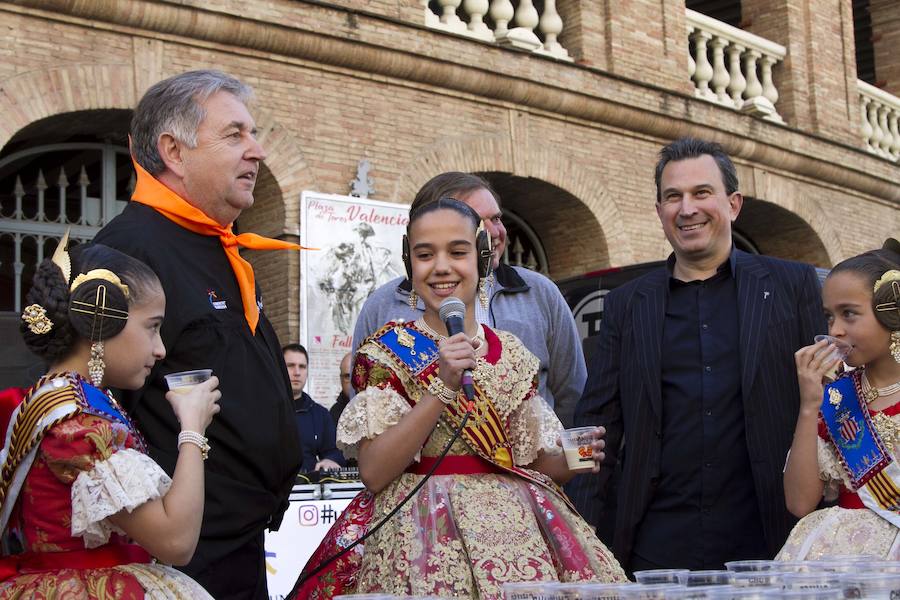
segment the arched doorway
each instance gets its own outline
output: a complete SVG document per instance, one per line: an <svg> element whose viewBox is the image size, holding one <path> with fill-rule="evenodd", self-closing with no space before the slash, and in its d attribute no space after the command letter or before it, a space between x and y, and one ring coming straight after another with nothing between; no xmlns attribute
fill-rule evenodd
<svg viewBox="0 0 900 600"><path fill-rule="evenodd" d="M488 180L500 196L508 235L508 243L503 262L534 269L555 280L609 266L609 254L604 233L596 217L582 201L566 190L540 179L495 172L481 172L481 176Z"/></svg>
<svg viewBox="0 0 900 600"><path fill-rule="evenodd" d="M739 235L743 242L751 245L758 253L808 263L818 267L830 267L831 263L824 243L812 226L795 213L766 200L745 197L740 214L734 225L737 240Z"/></svg>
<svg viewBox="0 0 900 600"><path fill-rule="evenodd" d="M28 371L36 361L21 342L18 316L38 263L52 254L66 229L71 227L71 241L75 244L91 240L104 225L124 208L134 184L134 177L127 148L127 135L130 110L88 110L61 114L36 121L17 132L0 152L0 338L8 341L0 352L0 388L9 385L26 385L35 379Z"/></svg>

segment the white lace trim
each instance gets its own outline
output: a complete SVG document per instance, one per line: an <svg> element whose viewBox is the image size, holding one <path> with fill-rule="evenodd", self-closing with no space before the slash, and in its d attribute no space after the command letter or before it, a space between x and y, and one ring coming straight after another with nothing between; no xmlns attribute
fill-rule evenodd
<svg viewBox="0 0 900 600"><path fill-rule="evenodd" d="M106 519L123 510L130 512L147 501L159 498L166 494L172 483L168 475L148 456L134 449L123 449L111 455L108 459L95 462L93 469L80 473L71 488L72 518L71 530L73 537L82 537L86 548L98 547L108 542L110 533L126 534Z"/></svg>
<svg viewBox="0 0 900 600"><path fill-rule="evenodd" d="M345 458L358 458L359 443L364 439L372 439L398 423L412 408L402 396L391 388L383 389L372 386L365 389L353 398L342 413L338 423L336 435L338 448L343 452Z"/></svg>

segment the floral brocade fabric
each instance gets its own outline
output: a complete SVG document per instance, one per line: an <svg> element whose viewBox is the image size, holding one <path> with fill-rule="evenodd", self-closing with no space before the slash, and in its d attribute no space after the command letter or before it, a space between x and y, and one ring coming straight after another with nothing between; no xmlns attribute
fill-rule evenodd
<svg viewBox="0 0 900 600"><path fill-rule="evenodd" d="M353 589L344 591L493 599L502 598L501 586L507 582L532 581L626 581L622 569L586 523L560 495L522 477L508 474L485 473L481 474L433 476L410 502L365 543ZM487 342L496 345L481 359L472 377L491 400L505 424L516 466L525 467L538 457L539 452L559 452L556 441L562 426L552 410L535 392L537 361L512 334L488 331ZM388 354L370 342L359 349L353 377L362 390L345 409L338 426L338 443L349 457L355 454L359 441L375 437L396 423L413 408L407 398L417 400L424 391L407 372L397 369ZM405 472L374 497L374 520L378 520L396 506L423 477ZM438 457L454 433L441 420L424 445L419 456ZM475 454L462 439L456 439L448 455Z"/></svg>
<svg viewBox="0 0 900 600"><path fill-rule="evenodd" d="M817 560L831 556L868 555L890 560L900 560L900 531L888 521L869 509L834 506L813 512L801 519L792 531L786 543L777 556L778 560ZM826 427L820 417L818 444L819 477L825 483L824 496L828 501L850 494L850 481L828 436ZM888 450L896 457L900 451L900 403L878 411L870 411L875 429Z"/></svg>
<svg viewBox="0 0 900 600"><path fill-rule="evenodd" d="M5 536L9 542L28 553L45 554L81 551L107 544L125 544L130 542L108 517L123 510L132 510L147 501L164 495L172 481L155 462L139 450L135 435L125 424L90 413L77 413L50 427L42 439L15 503ZM204 589L186 575L162 564L148 563L89 569L62 568L50 571L22 573L0 583L0 600L35 599L123 600L158 599L210 599Z"/></svg>

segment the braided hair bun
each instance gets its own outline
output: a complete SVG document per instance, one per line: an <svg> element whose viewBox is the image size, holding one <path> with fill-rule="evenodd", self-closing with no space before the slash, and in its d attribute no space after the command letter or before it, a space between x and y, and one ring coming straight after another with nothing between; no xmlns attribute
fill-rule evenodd
<svg viewBox="0 0 900 600"><path fill-rule="evenodd" d="M32 287L26 295L26 303L37 304L44 308L47 317L52 324L50 331L43 334L34 333L24 321L20 323L20 330L27 347L35 354L50 363L62 358L71 350L78 336L68 320L69 298L68 285L60 268L49 259L45 259L39 266L34 276Z"/></svg>

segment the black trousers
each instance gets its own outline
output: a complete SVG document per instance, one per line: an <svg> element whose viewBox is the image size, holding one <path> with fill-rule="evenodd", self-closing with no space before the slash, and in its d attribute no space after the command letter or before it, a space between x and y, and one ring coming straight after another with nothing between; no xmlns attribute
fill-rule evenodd
<svg viewBox="0 0 900 600"><path fill-rule="evenodd" d="M260 533L258 537L252 539L238 549L198 572L185 571L201 585L217 600L268 600L264 547L264 534Z"/></svg>

